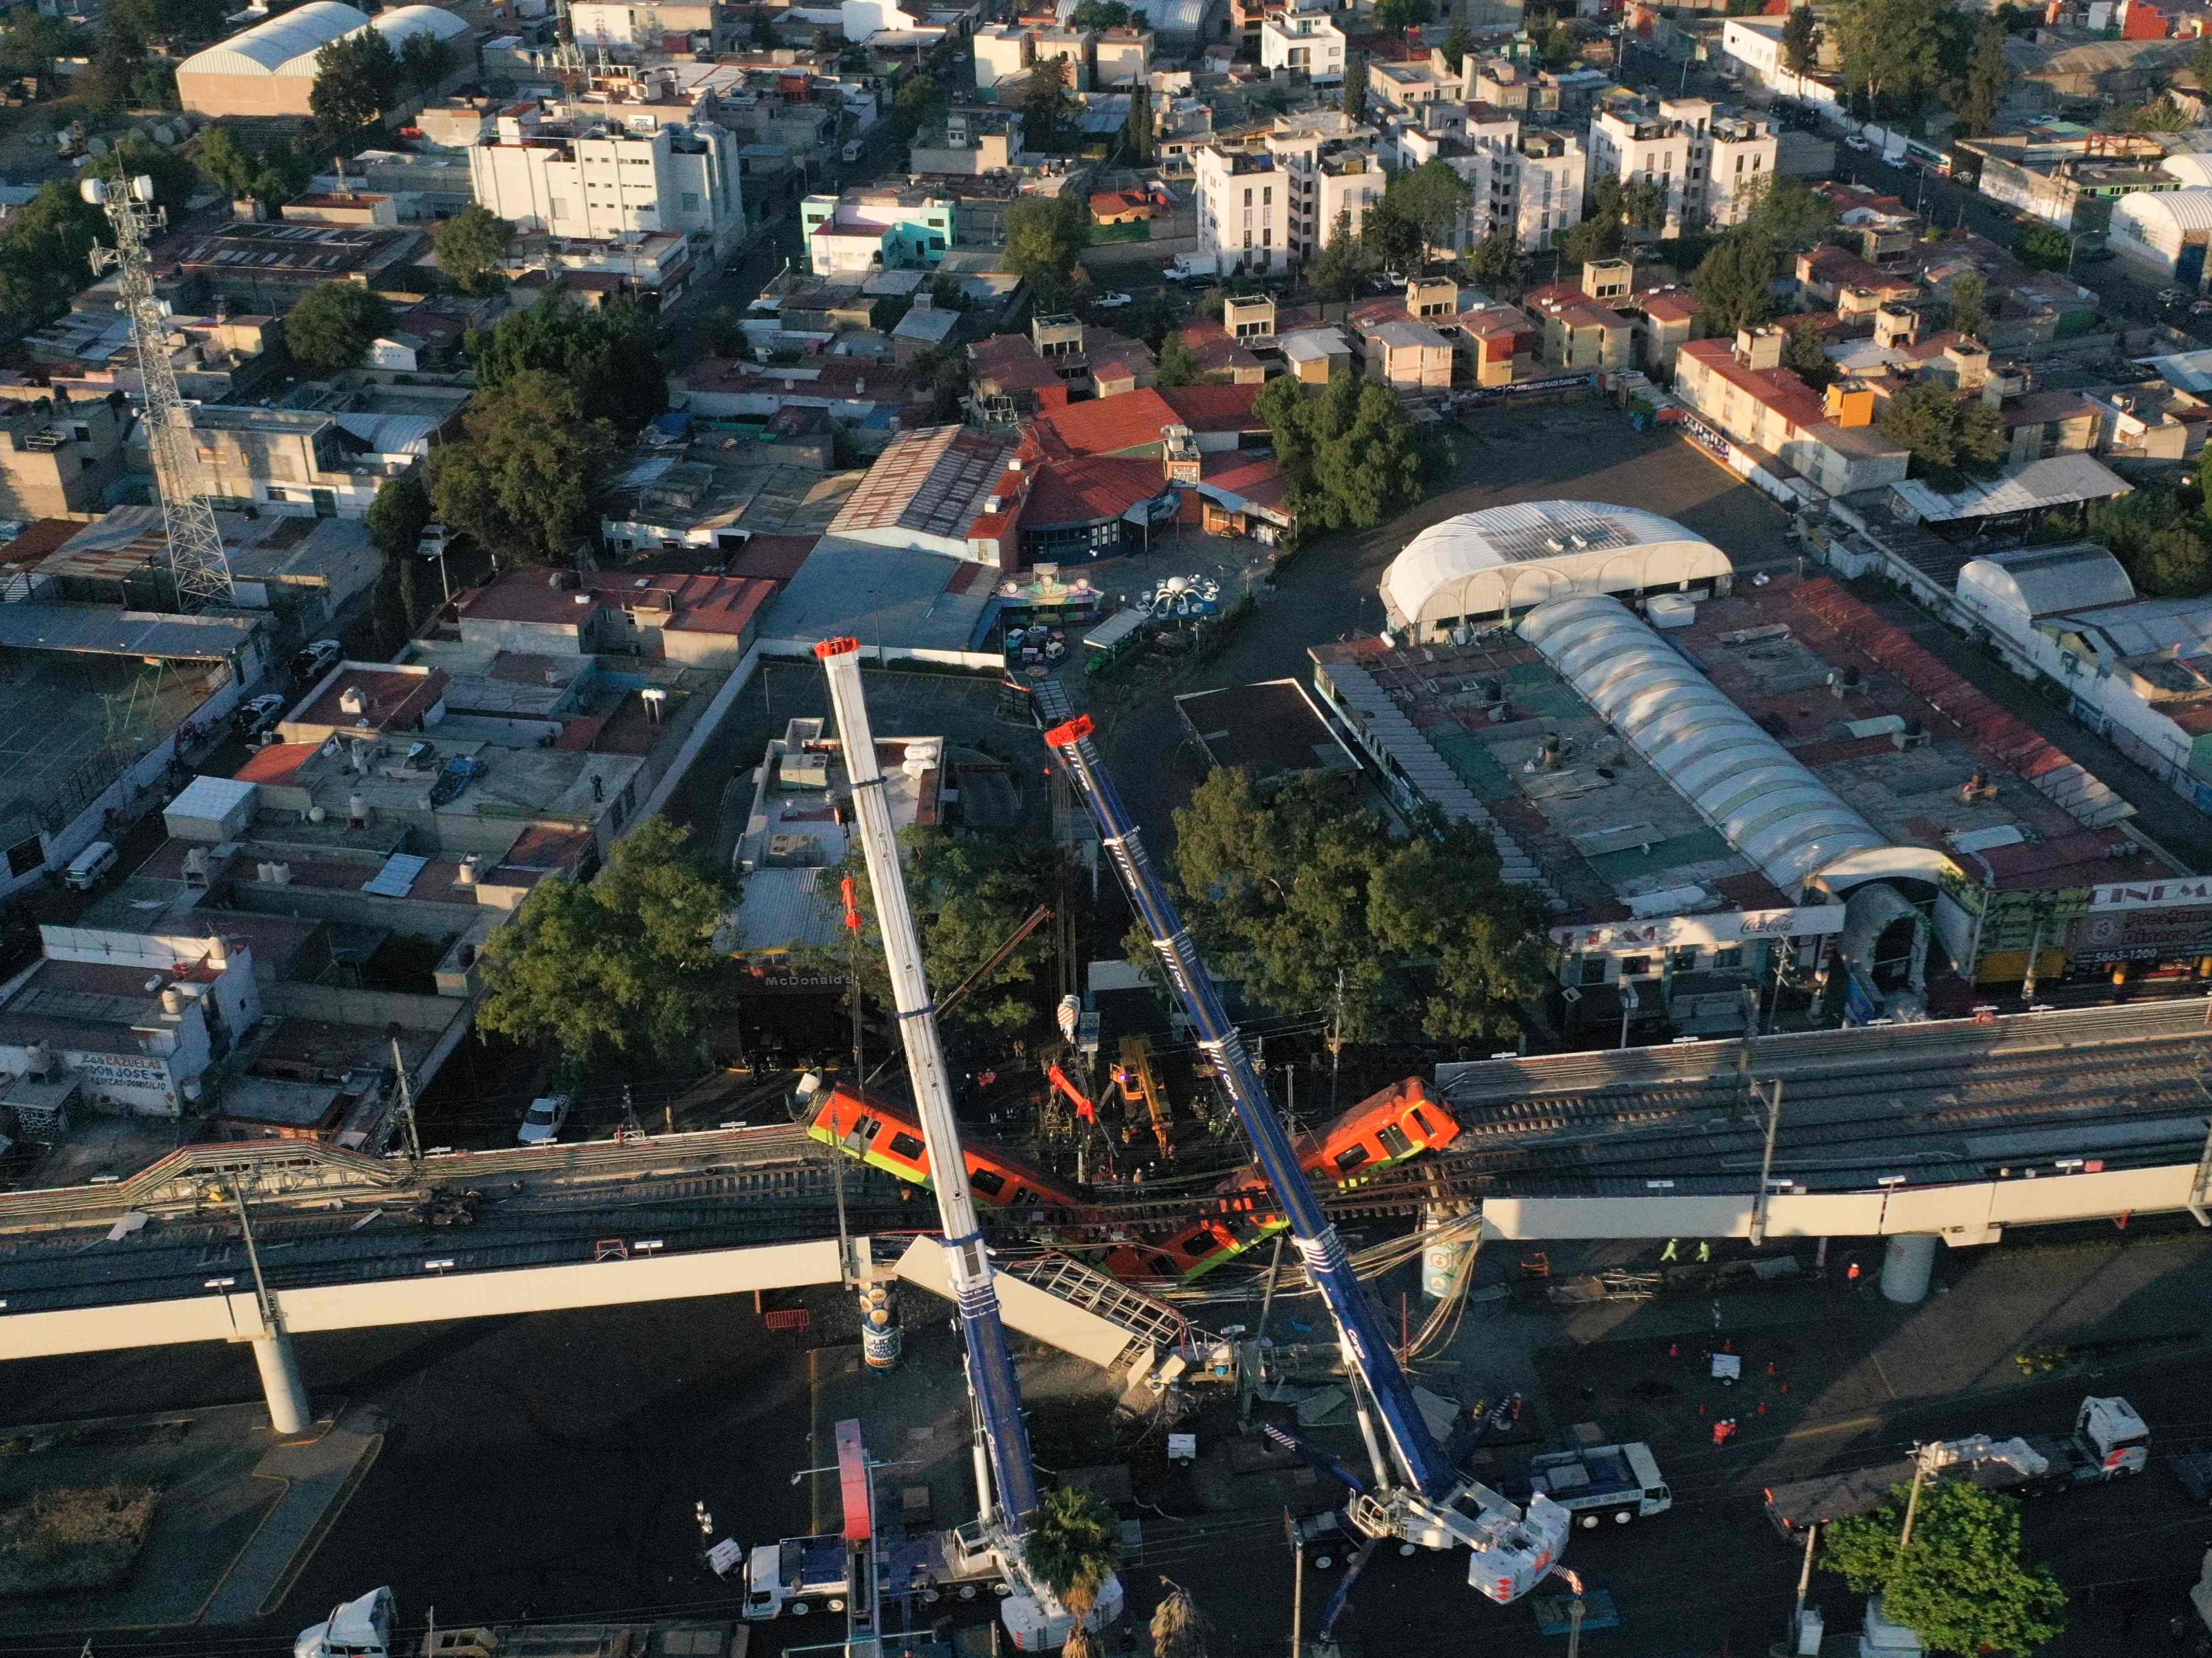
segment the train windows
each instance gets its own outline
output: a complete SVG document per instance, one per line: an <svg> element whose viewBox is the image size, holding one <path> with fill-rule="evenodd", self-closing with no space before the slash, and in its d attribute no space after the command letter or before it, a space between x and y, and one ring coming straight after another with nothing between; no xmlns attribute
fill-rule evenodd
<svg viewBox="0 0 2212 1658"><path fill-rule="evenodd" d="M970 1169L969 1182L973 1188L991 1201L997 1202L1006 1185L1005 1177L992 1170L980 1166Z"/></svg>
<svg viewBox="0 0 2212 1658"><path fill-rule="evenodd" d="M1010 1202L1016 1205L1036 1200L1036 1194L1026 1187L1017 1185Z"/></svg>
<svg viewBox="0 0 2212 1658"><path fill-rule="evenodd" d="M1412 1121L1423 1135L1425 1143L1433 1145L1437 1131L1419 1108L1412 1108L1409 1114Z"/></svg>
<svg viewBox="0 0 2212 1658"><path fill-rule="evenodd" d="M865 1142L872 1142L880 1131L883 1125L879 1119L868 1115L863 1115L858 1120L854 1131L854 1137Z"/></svg>
<svg viewBox="0 0 2212 1658"><path fill-rule="evenodd" d="M1209 1229L1202 1229L1192 1236L1184 1246L1186 1254L1193 1260L1200 1260L1213 1253L1221 1247L1224 1240Z"/></svg>
<svg viewBox="0 0 2212 1658"><path fill-rule="evenodd" d="M1334 1161L1339 1172L1348 1174L1370 1160L1371 1153L1364 1145L1355 1144L1337 1156Z"/></svg>
<svg viewBox="0 0 2212 1658"><path fill-rule="evenodd" d="M926 1149L923 1140L916 1135L901 1131L893 1136L890 1148L891 1155L919 1162L923 1158Z"/></svg>
<svg viewBox="0 0 2212 1658"><path fill-rule="evenodd" d="M1399 1159L1410 1156L1413 1149L1412 1139L1397 1123L1386 1123L1378 1130L1378 1137L1387 1154L1393 1159Z"/></svg>

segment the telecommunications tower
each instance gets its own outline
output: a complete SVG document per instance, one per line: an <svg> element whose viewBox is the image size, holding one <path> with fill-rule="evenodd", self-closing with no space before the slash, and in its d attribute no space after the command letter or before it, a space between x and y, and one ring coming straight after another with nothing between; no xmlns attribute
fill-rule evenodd
<svg viewBox="0 0 2212 1658"><path fill-rule="evenodd" d="M180 398L167 349L168 308L155 295L147 245L149 234L166 224L166 210L154 204L150 177L85 178L80 185L83 199L104 210L114 230L115 246L94 248L90 261L96 274L112 267L118 272L118 308L128 315L142 378L149 448L179 607L186 613L234 600L233 580L212 507L191 489L194 477L190 422Z"/></svg>

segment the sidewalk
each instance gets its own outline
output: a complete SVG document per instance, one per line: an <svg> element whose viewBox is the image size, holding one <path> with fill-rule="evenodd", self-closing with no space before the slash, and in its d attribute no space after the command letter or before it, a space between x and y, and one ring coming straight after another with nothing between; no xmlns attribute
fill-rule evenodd
<svg viewBox="0 0 2212 1658"><path fill-rule="evenodd" d="M29 1442L30 1449L0 1461L0 1504L40 1488L119 1479L151 1483L161 1490L154 1524L142 1553L126 1576L111 1589L10 1606L9 1632L27 1634L251 1623L278 1602L371 1466L382 1442L386 1419L373 1407L342 1409L296 1440L277 1440L258 1403L12 1428L9 1435Z"/></svg>

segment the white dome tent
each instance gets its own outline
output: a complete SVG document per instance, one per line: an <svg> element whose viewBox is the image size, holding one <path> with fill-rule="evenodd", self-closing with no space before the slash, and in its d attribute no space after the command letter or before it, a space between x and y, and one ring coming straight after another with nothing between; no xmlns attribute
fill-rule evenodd
<svg viewBox="0 0 2212 1658"><path fill-rule="evenodd" d="M1578 594L1609 594L1626 598L1668 592L1725 594L1733 576L1733 564L1726 552L1674 521L1643 510L1600 502L1555 501L1498 507L1455 516L1430 526L1410 540L1385 572L1379 588L1391 625L1417 638L1435 639L1459 625L1512 616L1540 604Z"/></svg>

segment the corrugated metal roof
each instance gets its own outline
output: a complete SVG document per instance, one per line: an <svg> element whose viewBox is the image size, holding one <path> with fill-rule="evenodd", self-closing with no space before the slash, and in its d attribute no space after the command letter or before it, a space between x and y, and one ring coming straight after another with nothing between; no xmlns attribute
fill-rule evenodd
<svg viewBox="0 0 2212 1658"><path fill-rule="evenodd" d="M1629 586L1645 586L1725 576L1733 569L1727 555L1682 525L1650 512L1601 502L1550 501L1506 505L1458 515L1429 526L1407 543L1383 574L1379 590L1392 614L1409 624L1436 619L1433 600L1440 590L1471 589L1468 578L1515 566L1549 565L1551 573L1534 568L1516 594L1516 578L1503 578L1502 593L1509 602L1527 603L1555 590L1596 585L1621 554L1644 549L1678 555L1678 565L1647 582L1640 572ZM1487 591L1443 614L1479 613L1509 606L1490 603L1498 593Z"/></svg>
<svg viewBox="0 0 2212 1658"><path fill-rule="evenodd" d="M1578 595L1538 605L1522 620L1518 630L1629 745L1782 890L1795 900L1820 872L1850 853L1886 848L1890 842L1655 631L1610 596Z"/></svg>
<svg viewBox="0 0 2212 1658"><path fill-rule="evenodd" d="M276 75L287 72L287 66L304 61L305 68L292 72L312 74L313 57L324 46L371 23L368 15L337 0L312 0L307 3L257 24L222 43L192 55L179 65L179 75Z"/></svg>
<svg viewBox="0 0 2212 1658"><path fill-rule="evenodd" d="M1990 516L2108 498L2131 492L2133 486L2088 454L2076 452L2036 461L1991 480L1966 480L1952 490L1939 490L1924 480L1907 480L1892 486L1896 493L1923 520L1939 522Z"/></svg>
<svg viewBox="0 0 2212 1658"><path fill-rule="evenodd" d="M95 653L204 660L222 659L247 644L261 624L258 622L214 616L191 617L120 610L108 606L21 603L0 605L0 647L23 649L72 650Z"/></svg>
<svg viewBox="0 0 2212 1658"><path fill-rule="evenodd" d="M2198 172L2206 174L2206 180L2179 190L2136 191L2124 196L2113 204L2114 221L2161 222L2180 233L2212 230L2212 170L2206 157L2168 157L2165 165L2170 173L2179 161L2195 163Z"/></svg>
<svg viewBox="0 0 2212 1658"><path fill-rule="evenodd" d="M2108 550L2086 543L2062 547L2023 549L1990 555L1968 562L1958 578L1962 595L1969 587L1980 589L2028 617L2092 606L2129 603L2138 597L2124 569Z"/></svg>

